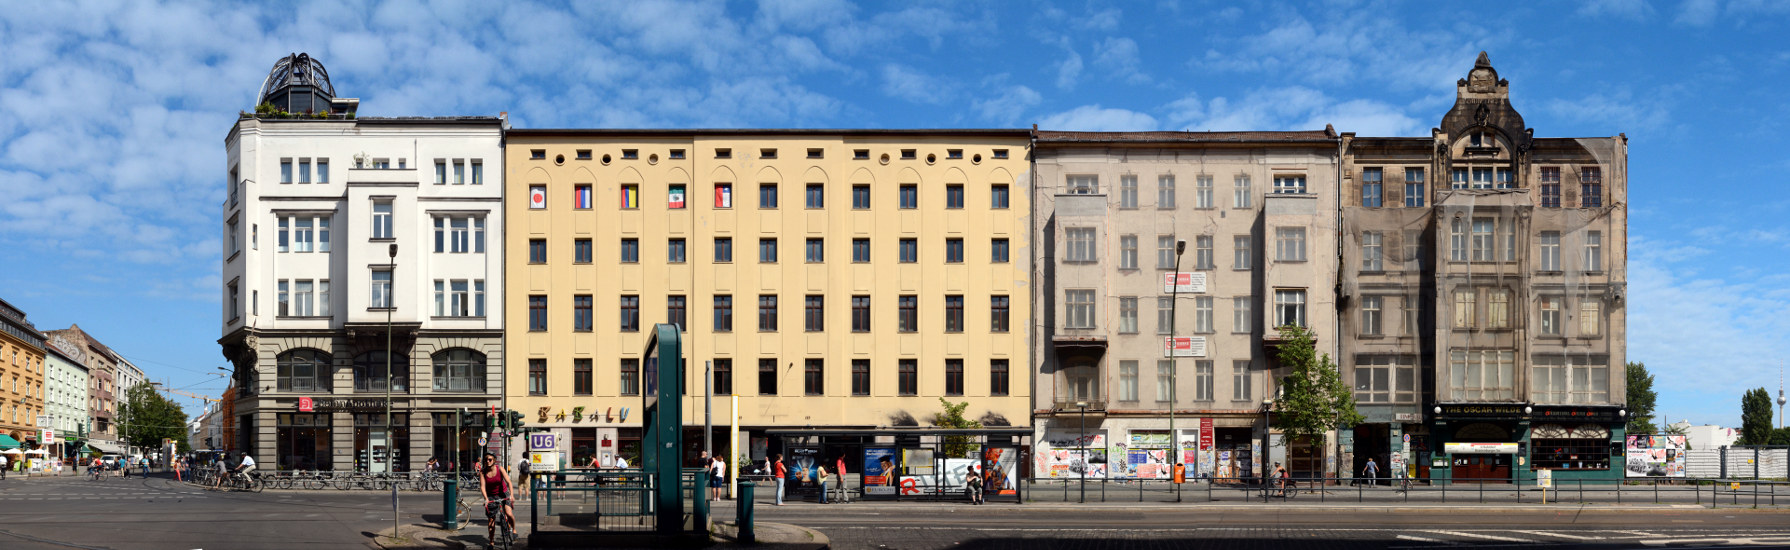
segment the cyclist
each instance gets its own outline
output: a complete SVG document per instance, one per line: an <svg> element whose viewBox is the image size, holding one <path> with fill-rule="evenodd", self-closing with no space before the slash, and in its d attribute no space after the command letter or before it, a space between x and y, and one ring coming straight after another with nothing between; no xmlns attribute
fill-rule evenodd
<svg viewBox="0 0 1790 550"><path fill-rule="evenodd" d="M235 476L239 476L246 482L249 476L256 468L256 462L244 451L238 451L240 462L237 467L233 470Z"/></svg>
<svg viewBox="0 0 1790 550"><path fill-rule="evenodd" d="M479 469L481 493L486 502L485 511L487 518L488 540L495 540L497 521L505 521L513 534L515 522L511 498L511 485L505 468L497 462L495 455L487 452L483 456ZM502 514L501 519L497 515L500 510Z"/></svg>

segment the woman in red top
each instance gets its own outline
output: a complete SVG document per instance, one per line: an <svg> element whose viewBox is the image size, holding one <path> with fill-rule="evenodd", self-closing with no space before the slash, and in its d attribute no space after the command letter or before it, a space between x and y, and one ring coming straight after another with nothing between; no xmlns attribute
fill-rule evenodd
<svg viewBox="0 0 1790 550"><path fill-rule="evenodd" d="M781 454L774 454L771 458L774 481L776 485L775 491L776 495L776 505L780 506L784 505L785 492L786 488L786 478L787 474L785 465L783 463Z"/></svg>
<svg viewBox="0 0 1790 550"><path fill-rule="evenodd" d="M487 517L488 540L495 538L497 521L506 521L513 534L515 523L512 504L510 500L511 487L508 476L502 467L498 465L494 453L485 453L479 468L481 493L487 503L485 509ZM501 519L497 513L501 509Z"/></svg>

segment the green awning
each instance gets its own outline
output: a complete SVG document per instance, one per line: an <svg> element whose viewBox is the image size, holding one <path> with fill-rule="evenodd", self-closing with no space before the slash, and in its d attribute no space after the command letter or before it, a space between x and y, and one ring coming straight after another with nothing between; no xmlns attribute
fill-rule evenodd
<svg viewBox="0 0 1790 550"><path fill-rule="evenodd" d="M16 440L7 435L0 434L0 449L10 449L23 447L22 445Z"/></svg>

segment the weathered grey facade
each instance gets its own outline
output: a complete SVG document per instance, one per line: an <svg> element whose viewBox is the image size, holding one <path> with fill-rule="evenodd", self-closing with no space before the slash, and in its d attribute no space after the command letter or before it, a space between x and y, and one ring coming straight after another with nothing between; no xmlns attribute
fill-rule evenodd
<svg viewBox="0 0 1790 550"><path fill-rule="evenodd" d="M1509 89L1483 53L1467 77L1457 82L1457 101L1428 139L1342 136L1342 248L1338 311L1343 350L1337 359L1368 423L1341 434L1346 461L1359 473L1367 459L1422 478L1507 480L1534 477L1534 468L1557 470L1556 478L1621 477L1624 400L1627 167L1626 137L1537 138L1510 102Z"/></svg>

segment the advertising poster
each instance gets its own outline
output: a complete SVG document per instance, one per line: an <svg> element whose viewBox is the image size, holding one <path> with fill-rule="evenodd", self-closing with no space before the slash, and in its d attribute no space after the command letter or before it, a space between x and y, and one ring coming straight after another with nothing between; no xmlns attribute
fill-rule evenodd
<svg viewBox="0 0 1790 550"><path fill-rule="evenodd" d="M1145 479L1168 479L1173 475L1167 449L1131 449L1127 455L1129 466L1129 477Z"/></svg>
<svg viewBox="0 0 1790 550"><path fill-rule="evenodd" d="M806 488L818 488L817 472L815 468L819 465L819 449L810 447L798 447L791 450L791 460L792 466L788 474L797 482L796 486Z"/></svg>
<svg viewBox="0 0 1790 550"><path fill-rule="evenodd" d="M1037 447L1034 469L1038 477L1053 478L1080 478L1086 472L1087 477L1105 477L1106 439L1103 433L1091 432L1084 434L1077 432L1047 432L1044 440ZM1083 447L1087 450L1084 457Z"/></svg>
<svg viewBox="0 0 1790 550"><path fill-rule="evenodd" d="M1678 435L1628 435L1626 441L1626 477L1686 477L1685 465L1686 436Z"/></svg>
<svg viewBox="0 0 1790 550"><path fill-rule="evenodd" d="M1017 464L1018 449L1012 448L988 448L984 454L984 467L988 470L983 489L989 494L1011 495L1016 494Z"/></svg>
<svg viewBox="0 0 1790 550"><path fill-rule="evenodd" d="M865 495L892 495L896 494L895 480L897 466L895 448L865 448L864 453L863 482Z"/></svg>

